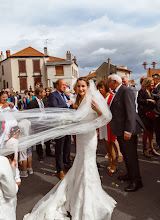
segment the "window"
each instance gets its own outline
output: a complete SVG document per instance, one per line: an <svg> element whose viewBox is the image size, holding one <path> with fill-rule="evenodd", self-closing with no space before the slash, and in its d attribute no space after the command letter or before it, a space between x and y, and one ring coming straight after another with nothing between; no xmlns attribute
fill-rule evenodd
<svg viewBox="0 0 160 220"><path fill-rule="evenodd" d="M53 86L54 90L56 88L56 84L57 83L53 82Z"/></svg>
<svg viewBox="0 0 160 220"><path fill-rule="evenodd" d="M4 66L2 64L2 75L4 75Z"/></svg>
<svg viewBox="0 0 160 220"><path fill-rule="evenodd" d="M63 71L63 66L56 66L56 75L63 75L64 74Z"/></svg>
<svg viewBox="0 0 160 220"><path fill-rule="evenodd" d="M26 65L25 60L21 60L17 61L19 62L19 73L26 73Z"/></svg>
<svg viewBox="0 0 160 220"><path fill-rule="evenodd" d="M105 80L106 78L106 76L102 76L102 80Z"/></svg>
<svg viewBox="0 0 160 220"><path fill-rule="evenodd" d="M9 88L8 83L9 82L6 82L7 86L7 88Z"/></svg>
<svg viewBox="0 0 160 220"><path fill-rule="evenodd" d="M40 73L40 60L33 60L33 72L36 73Z"/></svg>
<svg viewBox="0 0 160 220"><path fill-rule="evenodd" d="M26 77L22 77L21 79L20 77L20 90L27 90L27 78Z"/></svg>
<svg viewBox="0 0 160 220"><path fill-rule="evenodd" d="M74 75L73 66L72 68L72 77Z"/></svg>

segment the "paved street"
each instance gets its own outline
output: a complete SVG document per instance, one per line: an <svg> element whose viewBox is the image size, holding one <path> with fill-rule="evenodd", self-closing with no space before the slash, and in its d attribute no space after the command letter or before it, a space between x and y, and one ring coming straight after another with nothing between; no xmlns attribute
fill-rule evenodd
<svg viewBox="0 0 160 220"><path fill-rule="evenodd" d="M145 158L142 153L142 142L139 140L138 149L139 160L141 172L144 187L138 191L133 193L127 193L123 191L123 190L127 183L120 182L117 178L119 174L122 174L125 170L124 162L117 164L119 165L118 170L112 177L109 176L106 170L108 164L108 160L104 158L106 151L104 147L104 143L100 141L99 148L97 154L97 159L101 166L99 170L100 176L102 176L102 185L104 190L117 201L117 205L114 211L112 216L112 220L160 220L160 158L155 156L150 159ZM44 162L40 164L37 160L35 152L33 154L33 162L34 174L29 176L28 178L23 178L18 195L17 220L22 220L24 215L29 212L30 212L33 207L59 180L54 174L55 168L55 158L44 157ZM74 147L72 145L72 156L75 157Z"/></svg>

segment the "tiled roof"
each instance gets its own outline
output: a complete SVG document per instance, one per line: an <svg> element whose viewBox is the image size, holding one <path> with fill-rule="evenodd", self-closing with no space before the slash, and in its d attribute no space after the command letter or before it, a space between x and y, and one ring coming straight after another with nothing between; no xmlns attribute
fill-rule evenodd
<svg viewBox="0 0 160 220"><path fill-rule="evenodd" d="M132 71L126 68L126 66L117 66L117 69L120 70L132 72Z"/></svg>
<svg viewBox="0 0 160 220"><path fill-rule="evenodd" d="M68 61L68 60L56 57L49 56L49 60L47 60L47 63L62 62L69 62L70 63L72 61Z"/></svg>
<svg viewBox="0 0 160 220"><path fill-rule="evenodd" d="M147 77L150 77L155 74L160 74L160 69L148 69L147 73Z"/></svg>
<svg viewBox="0 0 160 220"><path fill-rule="evenodd" d="M44 54L29 46L29 47L26 48L14 54L10 55L10 57L14 57L17 56L15 57L19 56L17 57L22 56L36 56L34 57L39 56L37 57L42 56L43 58Z"/></svg>
<svg viewBox="0 0 160 220"><path fill-rule="evenodd" d="M92 77L96 77L96 72L94 72L86 76L84 76L88 78Z"/></svg>
<svg viewBox="0 0 160 220"><path fill-rule="evenodd" d="M27 57L25 56L32 57L42 57L46 56L44 54L29 46L29 47L26 48L14 54L10 55L10 57ZM49 56L49 60L45 61L49 64L54 63L66 62L64 63L71 63L71 61L69 61L66 59L59 58L57 57Z"/></svg>

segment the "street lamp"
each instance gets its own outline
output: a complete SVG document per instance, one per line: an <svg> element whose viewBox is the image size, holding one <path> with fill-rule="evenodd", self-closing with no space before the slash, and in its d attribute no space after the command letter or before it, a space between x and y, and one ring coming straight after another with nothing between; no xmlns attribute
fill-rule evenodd
<svg viewBox="0 0 160 220"><path fill-rule="evenodd" d="M149 65L145 62L141 65L143 65L145 70L149 70L149 75L150 77L150 72L151 68L146 69L148 68L145 66ZM155 65L158 64L156 62L152 62L151 65L154 67L151 69L155 69Z"/></svg>

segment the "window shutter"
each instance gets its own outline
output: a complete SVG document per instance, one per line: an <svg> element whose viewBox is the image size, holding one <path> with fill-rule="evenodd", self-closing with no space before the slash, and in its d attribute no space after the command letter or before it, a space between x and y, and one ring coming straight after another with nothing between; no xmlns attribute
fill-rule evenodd
<svg viewBox="0 0 160 220"><path fill-rule="evenodd" d="M25 60L21 61L23 60L19 60L19 73L26 73L26 67Z"/></svg>
<svg viewBox="0 0 160 220"><path fill-rule="evenodd" d="M4 66L2 64L2 75L4 75Z"/></svg>
<svg viewBox="0 0 160 220"><path fill-rule="evenodd" d="M25 77L21 78L20 79L20 90L27 90L27 78Z"/></svg>
<svg viewBox="0 0 160 220"><path fill-rule="evenodd" d="M6 89L5 80L3 80L3 88Z"/></svg>
<svg viewBox="0 0 160 220"><path fill-rule="evenodd" d="M56 66L56 75L63 75L64 74L63 71L63 66Z"/></svg>
<svg viewBox="0 0 160 220"><path fill-rule="evenodd" d="M36 73L40 73L40 60L33 60L33 72Z"/></svg>

